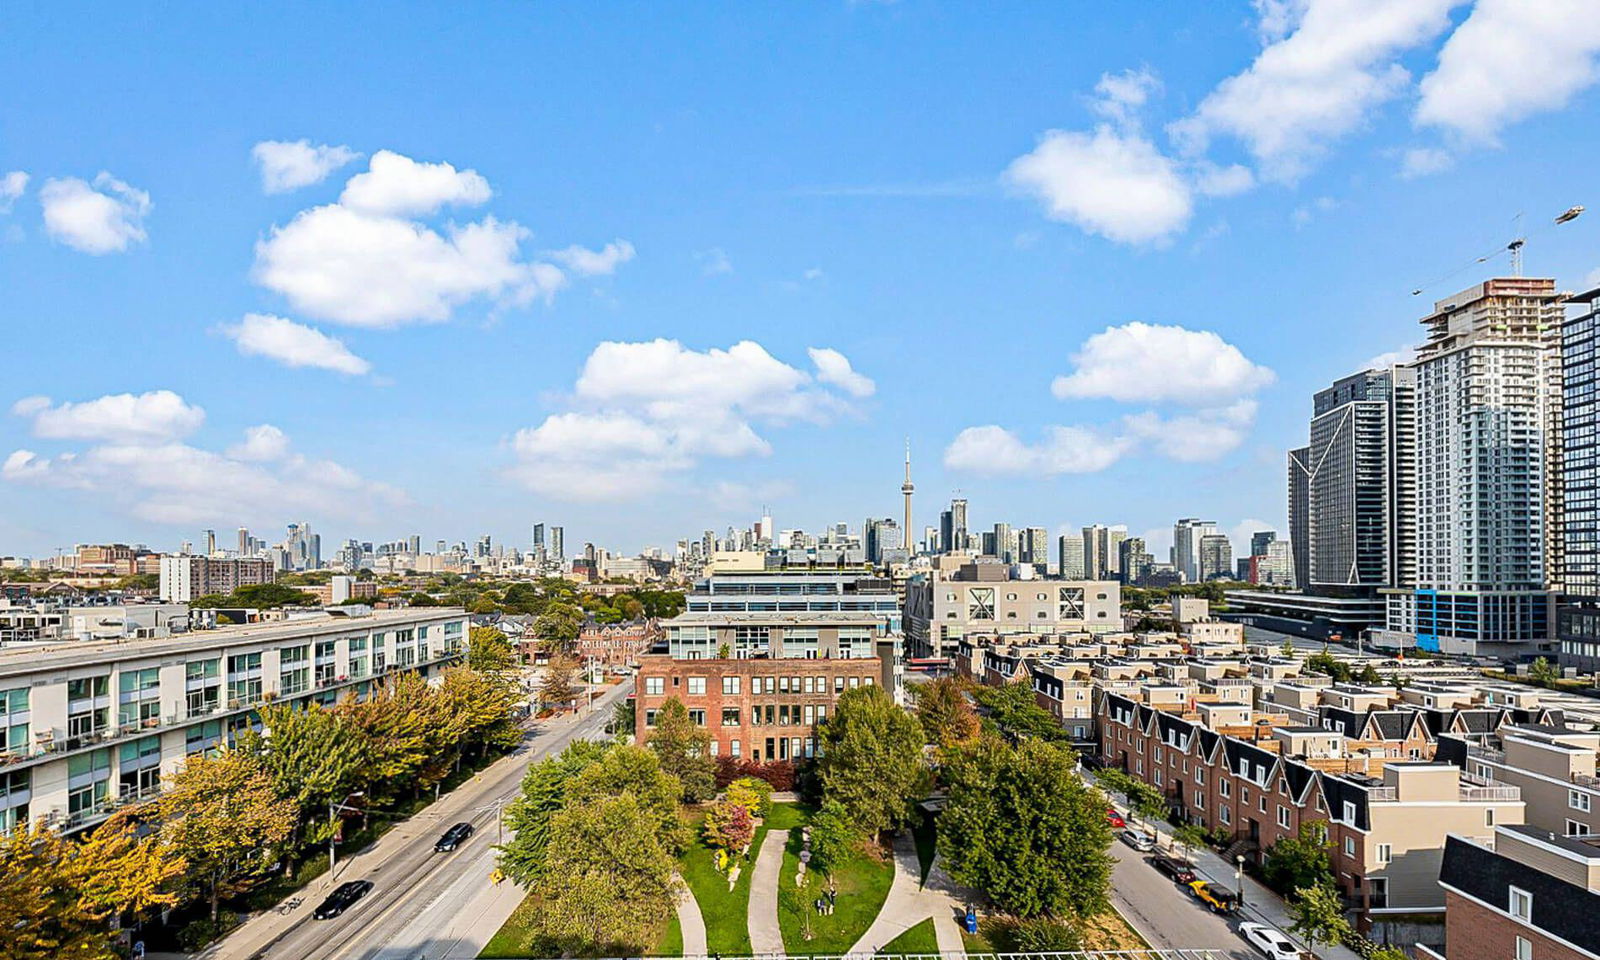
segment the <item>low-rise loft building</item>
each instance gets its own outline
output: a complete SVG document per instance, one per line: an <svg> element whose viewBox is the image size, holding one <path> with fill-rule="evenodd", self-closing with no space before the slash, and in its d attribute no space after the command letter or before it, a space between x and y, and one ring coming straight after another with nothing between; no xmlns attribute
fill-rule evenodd
<svg viewBox="0 0 1600 960"><path fill-rule="evenodd" d="M957 640L971 633L992 635L1106 633L1122 631L1120 584L1116 581L1062 580L1035 577L1030 566L1013 567L1007 564L966 562L951 570L937 568L914 576L905 585L904 624L909 654L916 657L946 658L953 657Z"/></svg>
<svg viewBox="0 0 1600 960"><path fill-rule="evenodd" d="M415 671L425 676L462 655L467 639L467 615L457 608L422 608L354 616L326 614L279 622L188 633L177 637L107 641L72 641L0 651L0 829L7 830L24 821L37 818L70 832L99 822L124 803L149 799L189 755L212 749L255 721L254 709L267 700L333 702L344 695L365 693L374 681L394 671Z"/></svg>

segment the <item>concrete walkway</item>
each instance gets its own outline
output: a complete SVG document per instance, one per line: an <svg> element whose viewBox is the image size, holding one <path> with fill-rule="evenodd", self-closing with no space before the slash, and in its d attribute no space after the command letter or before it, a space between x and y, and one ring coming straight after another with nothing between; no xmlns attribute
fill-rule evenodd
<svg viewBox="0 0 1600 960"><path fill-rule="evenodd" d="M784 955L785 951L778 914L778 896L784 853L789 834L787 830L769 830L765 836L753 868L747 913L748 930L753 955ZM686 941L685 955L691 954Z"/></svg>
<svg viewBox="0 0 1600 960"><path fill-rule="evenodd" d="M675 907L682 934L683 956L688 957L704 956L708 954L706 929L702 913L691 889L679 877L680 887L680 894Z"/></svg>
<svg viewBox="0 0 1600 960"><path fill-rule="evenodd" d="M956 917L963 900L937 858L930 867L926 886L920 881L921 869L914 838L907 833L895 839L893 849L895 871L887 897L875 920L850 950L850 954L874 954L900 935L929 917L933 918L938 947L941 953L962 953L964 947Z"/></svg>

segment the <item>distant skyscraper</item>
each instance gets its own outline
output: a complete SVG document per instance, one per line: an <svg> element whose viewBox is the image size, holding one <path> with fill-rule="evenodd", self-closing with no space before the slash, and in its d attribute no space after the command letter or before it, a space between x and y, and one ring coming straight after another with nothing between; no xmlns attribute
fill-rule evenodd
<svg viewBox="0 0 1600 960"><path fill-rule="evenodd" d="M1186 582L1201 582L1199 545L1202 538L1217 533L1215 522L1201 520L1197 518L1187 518L1178 520L1174 526L1171 562Z"/></svg>
<svg viewBox="0 0 1600 960"><path fill-rule="evenodd" d="M560 562L565 559L564 544L564 528L560 526L550 526L549 531L549 556Z"/></svg>
<svg viewBox="0 0 1600 960"><path fill-rule="evenodd" d="M1226 535L1211 533L1201 537L1199 544L1200 559L1199 574L1201 582L1217 578L1231 577L1235 573L1230 540Z"/></svg>
<svg viewBox="0 0 1600 960"><path fill-rule="evenodd" d="M1010 524L1001 522L994 524L992 536L993 544L992 555L1008 563L1015 562L1014 540Z"/></svg>
<svg viewBox="0 0 1600 960"><path fill-rule="evenodd" d="M545 527L544 523L541 522L532 524L531 533L531 545L536 554L542 551L545 545Z"/></svg>
<svg viewBox="0 0 1600 960"><path fill-rule="evenodd" d="M967 525L967 500L960 498L952 500L949 509L941 513L940 542L941 551L945 553L955 553L967 549L969 545Z"/></svg>
<svg viewBox="0 0 1600 960"><path fill-rule="evenodd" d="M1561 666L1573 666L1586 673L1600 669L1600 470L1600 400L1597 359L1600 354L1600 287L1569 299L1584 306L1563 324L1562 337L1563 387L1564 399L1562 415L1563 443L1561 481L1564 503L1562 584L1566 592L1558 611L1557 633Z"/></svg>
<svg viewBox="0 0 1600 960"><path fill-rule="evenodd" d="M904 479L901 489L903 497L903 521L902 530L908 552L915 552L910 550L911 545L910 540L913 529L913 501L914 485L912 481L911 468L910 441L907 437L905 448Z"/></svg>
<svg viewBox="0 0 1600 960"><path fill-rule="evenodd" d="M1126 534L1126 528L1120 525L1109 527L1097 524L1082 528L1084 572L1087 579L1117 579L1121 568L1120 549Z"/></svg>
<svg viewBox="0 0 1600 960"><path fill-rule="evenodd" d="M1153 559L1146 551L1144 539L1139 537L1127 537L1119 544L1119 571L1122 582L1129 584L1136 584L1142 581Z"/></svg>
<svg viewBox="0 0 1600 960"><path fill-rule="evenodd" d="M1049 561L1049 532L1043 527L1031 527L1021 532L1019 547L1021 562L1032 564L1041 569L1047 568Z"/></svg>
<svg viewBox="0 0 1600 960"><path fill-rule="evenodd" d="M237 531L237 552L241 557L250 555L253 551L251 549L251 538L248 528L244 527L240 527Z"/></svg>
<svg viewBox="0 0 1600 960"><path fill-rule="evenodd" d="M1080 534L1064 534L1058 538L1058 575L1064 579L1073 580L1085 579L1085 538Z"/></svg>
<svg viewBox="0 0 1600 960"><path fill-rule="evenodd" d="M1273 542L1277 539L1275 531L1269 530L1265 531L1257 531L1251 535L1249 556L1260 556L1265 554L1267 545Z"/></svg>

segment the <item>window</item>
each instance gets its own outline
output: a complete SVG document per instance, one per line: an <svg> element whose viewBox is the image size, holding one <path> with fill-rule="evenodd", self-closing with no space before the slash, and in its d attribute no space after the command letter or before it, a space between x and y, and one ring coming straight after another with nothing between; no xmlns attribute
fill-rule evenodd
<svg viewBox="0 0 1600 960"><path fill-rule="evenodd" d="M734 739L730 741L730 755L734 757L741 757L741 741L738 739Z"/></svg>
<svg viewBox="0 0 1600 960"><path fill-rule="evenodd" d="M1569 790L1569 796L1568 800L1570 808L1584 812L1590 812L1591 808L1591 798L1589 794L1580 790Z"/></svg>
<svg viewBox="0 0 1600 960"><path fill-rule="evenodd" d="M1218 781L1218 789L1220 794L1225 798L1230 797L1232 793L1231 784L1230 780L1225 778Z"/></svg>
<svg viewBox="0 0 1600 960"><path fill-rule="evenodd" d="M722 726L740 726L740 713L738 708L723 708L721 713L722 719ZM737 755L736 750L734 755Z"/></svg>
<svg viewBox="0 0 1600 960"><path fill-rule="evenodd" d="M1342 818L1345 823L1353 825L1356 823L1356 805L1350 801L1343 801L1343 809Z"/></svg>
<svg viewBox="0 0 1600 960"><path fill-rule="evenodd" d="M722 676L722 691L724 695L736 695L740 693L740 677L736 675Z"/></svg>
<svg viewBox="0 0 1600 960"><path fill-rule="evenodd" d="M664 693L665 684L663 677L647 677L645 682L646 692L647 695L660 695Z"/></svg>
<svg viewBox="0 0 1600 960"><path fill-rule="evenodd" d="M1385 843L1380 843L1375 846L1375 858L1377 863L1386 865L1390 863L1392 859L1392 848L1391 844Z"/></svg>
<svg viewBox="0 0 1600 960"><path fill-rule="evenodd" d="M694 708L687 711L689 718L694 725L698 726L705 726L706 718L706 711L702 708Z"/></svg>
<svg viewBox="0 0 1600 960"><path fill-rule="evenodd" d="M1277 825L1283 828L1288 828L1290 824L1290 819L1289 810L1286 806L1280 805L1277 808Z"/></svg>
<svg viewBox="0 0 1600 960"><path fill-rule="evenodd" d="M1587 825L1581 822L1568 819L1565 822L1565 832L1567 836L1584 836L1589 833Z"/></svg>
<svg viewBox="0 0 1600 960"><path fill-rule="evenodd" d="M1344 841L1344 853L1346 857L1353 859L1356 857L1356 843L1354 838L1347 836Z"/></svg>
<svg viewBox="0 0 1600 960"><path fill-rule="evenodd" d="M689 695L704 695L706 691L706 677L689 677L687 683L687 691Z"/></svg>
<svg viewBox="0 0 1600 960"><path fill-rule="evenodd" d="M1485 811L1485 827L1491 827L1495 825L1495 812L1493 808L1487 808Z"/></svg>
<svg viewBox="0 0 1600 960"><path fill-rule="evenodd" d="M1508 910L1512 917L1524 921L1531 921L1532 894L1515 886L1510 886Z"/></svg>
<svg viewBox="0 0 1600 960"><path fill-rule="evenodd" d="M1221 822L1225 825L1231 824L1231 812L1227 806L1222 806L1219 811Z"/></svg>
<svg viewBox="0 0 1600 960"><path fill-rule="evenodd" d="M1521 936L1516 936L1514 947L1514 960L1532 960L1532 945L1530 940Z"/></svg>

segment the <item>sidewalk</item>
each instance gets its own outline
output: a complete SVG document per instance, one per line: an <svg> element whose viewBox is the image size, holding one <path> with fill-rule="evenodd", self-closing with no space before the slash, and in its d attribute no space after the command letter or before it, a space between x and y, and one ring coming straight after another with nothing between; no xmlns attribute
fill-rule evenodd
<svg viewBox="0 0 1600 960"><path fill-rule="evenodd" d="M542 744L586 719L581 709L527 728L530 732L515 751L489 765L461 785L391 829L365 850L339 857L337 868L338 877L368 876L405 851L414 851L417 840L438 831L441 821L471 818L471 813L484 802L484 790L499 778L538 759ZM252 960L292 931L302 928L311 910L331 890L333 880L325 874L285 899L301 898L302 906L282 914L272 907L250 917L221 940L192 955L199 960ZM496 915L519 902L522 894L500 891L484 898L479 908Z"/></svg>
<svg viewBox="0 0 1600 960"><path fill-rule="evenodd" d="M1237 917L1242 921L1252 920L1270 925L1297 943L1302 939L1289 930L1293 923L1285 903L1278 895L1245 873L1242 880L1244 905ZM1189 850L1189 857L1200 877L1231 889L1240 889L1240 882L1236 875L1236 865L1225 861L1208 847ZM1176 846L1172 837L1174 828L1170 824L1138 818L1138 826L1156 831L1158 846L1171 850ZM1309 949L1322 960L1360 960L1355 952L1344 946L1317 946ZM1111 803L1133 823L1134 815L1109 789L1106 793ZM1079 774L1090 783L1097 783L1092 771L1081 769Z"/></svg>
<svg viewBox="0 0 1600 960"><path fill-rule="evenodd" d="M909 929L929 918L933 920L940 952L948 954L965 951L960 931L955 919L961 904L955 893L955 888L937 857L930 867L926 886L920 882L921 866L913 837L907 832L895 838L893 852L895 872L888 895L876 918L851 949L850 955L872 954Z"/></svg>
<svg viewBox="0 0 1600 960"><path fill-rule="evenodd" d="M747 911L747 925L753 955L782 955L786 953L780 926L778 901L784 851L789 835L788 830L769 830L765 836L753 868ZM686 940L685 954L689 953Z"/></svg>

